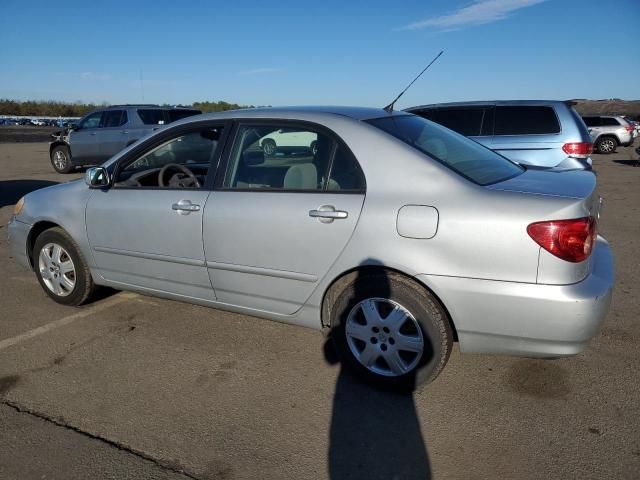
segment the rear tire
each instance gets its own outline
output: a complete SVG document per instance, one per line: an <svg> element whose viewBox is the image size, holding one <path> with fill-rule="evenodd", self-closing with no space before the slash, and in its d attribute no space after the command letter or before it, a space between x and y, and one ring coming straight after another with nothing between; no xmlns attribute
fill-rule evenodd
<svg viewBox="0 0 640 480"><path fill-rule="evenodd" d="M95 290L95 286L90 273L87 263L75 242L63 229L56 227L44 231L36 239L32 253L33 263L37 278L44 291L56 302L64 305L77 306L87 301Z"/></svg>
<svg viewBox="0 0 640 480"><path fill-rule="evenodd" d="M618 144L617 140L613 137L607 136L606 137L602 137L597 140L596 145L596 150L601 154L609 154L615 151Z"/></svg>
<svg viewBox="0 0 640 480"><path fill-rule="evenodd" d="M446 313L439 301L423 287L412 280L399 274L381 272L370 274L361 274L337 296L331 310L332 339L344 366L366 381L384 389L406 392L411 392L419 386L432 382L443 369L450 355L453 342L453 332Z"/></svg>
<svg viewBox="0 0 640 480"><path fill-rule="evenodd" d="M64 145L58 145L52 149L50 156L52 166L56 172L64 174L68 173L72 171L74 167L72 162L71 157L70 151L68 147Z"/></svg>
<svg viewBox="0 0 640 480"><path fill-rule="evenodd" d="M277 146L275 141L271 139L265 139L262 143L262 147L265 154L270 156L274 154L276 150Z"/></svg>

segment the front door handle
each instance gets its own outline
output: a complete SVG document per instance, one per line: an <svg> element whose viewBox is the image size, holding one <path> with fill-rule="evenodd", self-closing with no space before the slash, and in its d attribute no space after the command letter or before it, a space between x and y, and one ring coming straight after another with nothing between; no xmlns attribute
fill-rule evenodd
<svg viewBox="0 0 640 480"><path fill-rule="evenodd" d="M309 211L309 216L314 218L318 218L321 222L326 223L330 223L337 219L346 219L348 216L348 212L339 210L336 210L334 206L330 205L323 205L317 209Z"/></svg>
<svg viewBox="0 0 640 480"><path fill-rule="evenodd" d="M193 212L200 210L200 205L194 204L189 200L180 200L179 202L172 204L172 210L177 211L177 213L183 215L187 215Z"/></svg>

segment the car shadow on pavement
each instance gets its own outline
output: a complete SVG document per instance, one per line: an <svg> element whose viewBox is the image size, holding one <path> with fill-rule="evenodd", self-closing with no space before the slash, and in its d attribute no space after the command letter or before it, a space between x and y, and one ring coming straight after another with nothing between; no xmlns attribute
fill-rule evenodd
<svg viewBox="0 0 640 480"><path fill-rule="evenodd" d="M328 468L329 478L333 480L354 479L380 480L385 479L431 479L431 472L429 458L412 394L405 394L377 389L362 382L345 365L340 365L340 371L336 382L329 435ZM330 335L324 345L325 360L330 364L339 364L339 355ZM368 281L359 274L352 291L355 297L360 299L359 291L365 289ZM386 286L389 291L389 279L385 276L376 276L377 284L386 282Z"/></svg>
<svg viewBox="0 0 640 480"><path fill-rule="evenodd" d="M640 167L640 157L639 159L621 160L613 160L615 164L616 163L623 165L629 166Z"/></svg>
<svg viewBox="0 0 640 480"><path fill-rule="evenodd" d="M58 183L58 182L44 180L0 180L0 208L10 205L14 205L22 196L35 190L54 185Z"/></svg>

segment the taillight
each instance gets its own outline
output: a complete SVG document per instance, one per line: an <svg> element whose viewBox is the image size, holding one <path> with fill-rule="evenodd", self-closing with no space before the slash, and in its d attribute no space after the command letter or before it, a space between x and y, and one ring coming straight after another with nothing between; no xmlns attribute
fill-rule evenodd
<svg viewBox="0 0 640 480"><path fill-rule="evenodd" d="M583 158L587 157L593 153L593 144L590 142L579 142L575 143L565 143L561 149L568 155L574 157Z"/></svg>
<svg viewBox="0 0 640 480"><path fill-rule="evenodd" d="M527 227L527 231L531 238L543 248L554 255L564 260L575 263L580 262L588 258L593 248L596 238L596 222L593 216L575 219L546 221L533 223Z"/></svg>
<svg viewBox="0 0 640 480"><path fill-rule="evenodd" d="M632 125L628 125L624 127L626 131L630 132L631 134L635 129L635 127L631 126Z"/></svg>

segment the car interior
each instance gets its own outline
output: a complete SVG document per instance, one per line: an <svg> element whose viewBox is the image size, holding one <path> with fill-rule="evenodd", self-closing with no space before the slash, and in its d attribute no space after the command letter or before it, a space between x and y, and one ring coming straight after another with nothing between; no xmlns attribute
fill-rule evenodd
<svg viewBox="0 0 640 480"><path fill-rule="evenodd" d="M201 131L191 132L163 143L141 157L135 160L120 170L114 186L119 187L186 188L200 188L204 185L210 166L212 157L215 153L218 142L222 132L222 128L210 128Z"/></svg>
<svg viewBox="0 0 640 480"><path fill-rule="evenodd" d="M233 150L225 181L225 187L236 189L272 189L300 191L324 189L326 185L327 190L359 190L362 186L362 178L359 167L351 158L345 155L334 140L323 134L300 130L299 133L317 135L313 148L305 146L278 145L274 153L268 156L260 146L264 137L273 134L280 129L273 127L252 127L241 128L237 142ZM328 182L327 175L333 155L334 160ZM291 133L293 129L287 127L287 132Z"/></svg>

